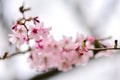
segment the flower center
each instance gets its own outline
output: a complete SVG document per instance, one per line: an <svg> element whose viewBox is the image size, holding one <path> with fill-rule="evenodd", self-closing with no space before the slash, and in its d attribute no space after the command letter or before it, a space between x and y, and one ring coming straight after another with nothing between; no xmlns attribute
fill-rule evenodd
<svg viewBox="0 0 120 80"><path fill-rule="evenodd" d="M31 31L34 33L38 33L38 29L35 28Z"/></svg>

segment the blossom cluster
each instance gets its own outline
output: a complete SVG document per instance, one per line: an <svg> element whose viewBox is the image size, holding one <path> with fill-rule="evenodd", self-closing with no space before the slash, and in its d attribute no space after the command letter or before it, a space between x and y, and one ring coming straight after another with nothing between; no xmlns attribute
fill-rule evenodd
<svg viewBox="0 0 120 80"><path fill-rule="evenodd" d="M33 17L35 18L31 18L31 21L30 19L29 24L25 24L28 22L24 20L25 21L23 24L16 22L16 23L12 28L12 34L8 35L10 36L9 42L13 44L19 49L23 44L27 44L28 45L30 49L29 52L29 56L28 60L30 64L31 67L36 69L40 71L45 71L50 69L54 69L55 68L61 71L65 71L69 70L73 68L73 66L83 65L87 63L91 58L96 57L106 56L111 54L112 53L108 51L110 50L103 51L99 51L95 54L94 55L94 51L88 49L92 49L95 48L94 44L96 40L94 37L90 36L86 37L83 35L78 33L75 39L72 39L72 37L63 36L63 38L62 39L57 41L50 33L51 27L45 28L43 22L42 22L38 20L38 17ZM30 41L32 41L32 45L30 45ZM107 45L104 46L107 47Z"/></svg>

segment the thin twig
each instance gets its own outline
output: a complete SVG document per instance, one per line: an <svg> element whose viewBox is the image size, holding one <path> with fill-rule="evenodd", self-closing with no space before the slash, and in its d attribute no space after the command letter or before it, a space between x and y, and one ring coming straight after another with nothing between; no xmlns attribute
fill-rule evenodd
<svg viewBox="0 0 120 80"><path fill-rule="evenodd" d="M108 50L120 50L120 48L92 48L94 49L90 48L92 49L87 49L90 50L97 51Z"/></svg>
<svg viewBox="0 0 120 80"><path fill-rule="evenodd" d="M10 58L19 54L24 54L32 50L31 49L28 49L28 50L22 52L22 51L17 51L18 52L12 53L11 55L5 54L3 55L3 57L0 58L0 60L3 60L8 58ZM5 55L7 55L6 57ZM4 56L5 56L5 57Z"/></svg>

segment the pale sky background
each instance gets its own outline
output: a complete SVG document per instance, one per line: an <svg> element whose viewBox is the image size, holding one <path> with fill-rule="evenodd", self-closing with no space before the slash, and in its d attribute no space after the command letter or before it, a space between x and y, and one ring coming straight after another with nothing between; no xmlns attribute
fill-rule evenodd
<svg viewBox="0 0 120 80"><path fill-rule="evenodd" d="M30 16L39 16L40 20L44 22L47 27L51 26L52 28L51 34L55 36L56 39L61 39L63 34L64 35L71 36L75 37L75 36L77 32L82 33L87 36L88 35L92 35L98 38L112 36L112 40L109 42L113 42L114 38L120 40L120 0L0 0L0 34L1 38L0 40L1 44L0 45L0 55L4 55L2 53L8 50L8 46L6 46L8 43L8 38L7 34L11 31L6 30L9 29L15 20L21 16L18 9L22 4L24 1L26 7L31 7L32 10L25 15ZM96 59L89 62L86 66L78 67L68 72L59 74L48 79L49 80L120 80L120 54L115 54L115 55L111 57ZM28 55L26 54L24 55L20 55L10 59L6 60L0 61L0 80L21 80L29 79L37 74L38 74L38 72L37 72L32 69L30 69L27 60ZM3 17L4 21L4 25L1 20ZM39 72L41 75L42 73L43 72Z"/></svg>

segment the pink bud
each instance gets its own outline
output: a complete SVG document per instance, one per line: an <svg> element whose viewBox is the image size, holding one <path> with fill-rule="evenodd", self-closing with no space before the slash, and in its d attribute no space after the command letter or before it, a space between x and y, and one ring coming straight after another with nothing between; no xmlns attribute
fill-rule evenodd
<svg viewBox="0 0 120 80"><path fill-rule="evenodd" d="M12 30L15 30L16 32L18 24L16 23L12 28Z"/></svg>
<svg viewBox="0 0 120 80"><path fill-rule="evenodd" d="M95 40L96 39L92 36L87 37L87 40L91 42L92 44Z"/></svg>

